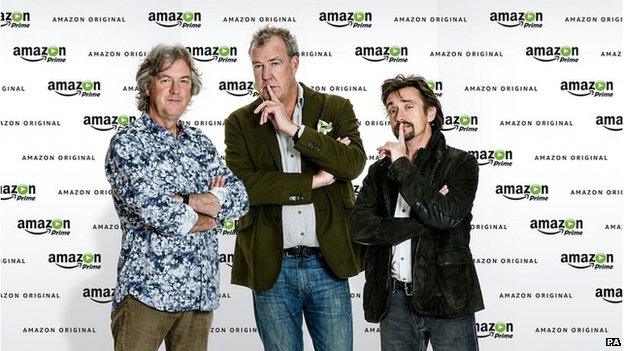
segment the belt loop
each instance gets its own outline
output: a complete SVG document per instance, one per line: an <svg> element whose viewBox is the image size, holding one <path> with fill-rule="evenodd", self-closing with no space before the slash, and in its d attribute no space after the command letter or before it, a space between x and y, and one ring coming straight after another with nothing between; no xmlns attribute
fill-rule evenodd
<svg viewBox="0 0 624 351"><path fill-rule="evenodd" d="M404 285L404 291L407 297L408 296L412 296L413 294L411 290L410 292L409 286L408 282L407 284L406 282Z"/></svg>

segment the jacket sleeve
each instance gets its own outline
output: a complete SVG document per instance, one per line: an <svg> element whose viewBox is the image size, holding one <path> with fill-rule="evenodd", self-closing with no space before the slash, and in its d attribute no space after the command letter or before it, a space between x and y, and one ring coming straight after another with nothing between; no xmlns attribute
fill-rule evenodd
<svg viewBox="0 0 624 351"><path fill-rule="evenodd" d="M147 226L153 228L156 233L164 235L180 235L188 233L197 220L197 215L190 206L174 201L170 194L165 194L161 192L162 187L146 172L147 161L139 154L143 147L136 138L128 135L121 137L117 135L112 138L107 154L105 166L106 177L111 185L114 197L131 213L135 215Z"/></svg>
<svg viewBox="0 0 624 351"><path fill-rule="evenodd" d="M206 137L208 145L208 152L209 172L211 179L221 177L225 177L226 183L225 188L215 188L219 190L216 195L220 201L221 209L217 216L216 220L219 225L223 225L224 220L229 219L237 220L248 212L249 208L249 200L243 182L237 178L229 168L225 165L216 149L208 137Z"/></svg>
<svg viewBox="0 0 624 351"><path fill-rule="evenodd" d="M255 169L251 157L253 150L249 150L241 127L234 114L225 120L225 135L226 153L225 160L227 165L238 178L243 182L249 197L250 206L269 204L276 205L292 205L307 204L312 202L312 175L299 173L287 173L279 171L267 171Z"/></svg>
<svg viewBox="0 0 624 351"><path fill-rule="evenodd" d="M389 176L401 185L399 190L404 199L422 222L433 227L444 230L452 228L459 224L472 207L477 188L478 178L478 165L474 157L467 154L461 157L456 164L452 166L444 182L450 190L446 196L439 193L439 189L432 188L426 179L418 173L416 167L405 157L397 159L388 169Z"/></svg>
<svg viewBox="0 0 624 351"><path fill-rule="evenodd" d="M357 120L351 104L348 100L345 100L339 110L339 114L334 120L332 134L338 137L349 137L351 141L350 145L344 145L328 135L324 135L318 132L312 127L306 126L301 137L295 145L295 149L312 162L333 175L338 179L347 180L351 180L357 178L362 171L366 161L366 157L361 138L358 129Z"/></svg>
<svg viewBox="0 0 624 351"><path fill-rule="evenodd" d="M379 184L380 180L378 176L377 166L374 165L369 168L369 172L364 181L359 193L354 207L349 217L349 223L351 235L353 241L364 245L370 245L391 246L396 245L408 239L414 238L424 234L427 231L424 225L414 218L402 218L388 217L380 215L380 207L384 206Z"/></svg>

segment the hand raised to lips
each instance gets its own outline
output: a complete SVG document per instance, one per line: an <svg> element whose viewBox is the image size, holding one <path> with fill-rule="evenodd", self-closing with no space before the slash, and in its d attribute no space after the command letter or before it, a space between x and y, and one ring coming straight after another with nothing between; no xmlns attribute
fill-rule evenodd
<svg viewBox="0 0 624 351"><path fill-rule="evenodd" d="M272 123L275 129L282 133L292 137L299 127L287 116L284 104L278 99L269 84L266 88L271 99L263 102L254 110L254 114L261 113L260 117L259 124L263 125L269 121Z"/></svg>
<svg viewBox="0 0 624 351"><path fill-rule="evenodd" d="M407 151L407 146L405 142L404 123L400 121L399 126L399 136L397 141L395 142L390 141L381 146L377 148L379 155L389 156L392 162L399 158L404 156L408 156Z"/></svg>

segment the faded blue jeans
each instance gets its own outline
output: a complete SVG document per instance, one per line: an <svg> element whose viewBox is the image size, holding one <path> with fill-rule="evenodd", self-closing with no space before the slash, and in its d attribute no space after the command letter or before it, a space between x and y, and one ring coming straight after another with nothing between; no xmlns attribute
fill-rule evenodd
<svg viewBox="0 0 624 351"><path fill-rule="evenodd" d="M401 291L395 291L391 293L388 312L386 316L380 323L381 351L426 351L428 343L431 342L434 351L478 351L478 345L474 314L457 318L439 318L419 315L411 309L409 298Z"/></svg>
<svg viewBox="0 0 624 351"><path fill-rule="evenodd" d="M333 274L320 254L314 254L306 257L284 257L281 269L276 283L270 290L263 292L253 292L255 318L261 340L266 350L294 351L303 350L302 317L304 317L316 351L351 351L353 347L353 335L351 301L348 280L339 278Z"/></svg>

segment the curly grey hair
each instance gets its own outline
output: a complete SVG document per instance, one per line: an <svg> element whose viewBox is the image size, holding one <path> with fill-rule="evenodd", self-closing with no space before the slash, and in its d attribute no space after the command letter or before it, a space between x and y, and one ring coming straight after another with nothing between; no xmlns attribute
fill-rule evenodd
<svg viewBox="0 0 624 351"><path fill-rule="evenodd" d="M168 45L160 44L151 49L141 64L136 75L136 82L140 92L136 95L137 106L140 111L147 111L149 104L148 90L154 79L159 73L168 68L178 59L182 59L188 64L191 74L191 95L194 96L200 92L202 85L200 75L194 64L194 60L184 46L180 45Z"/></svg>

